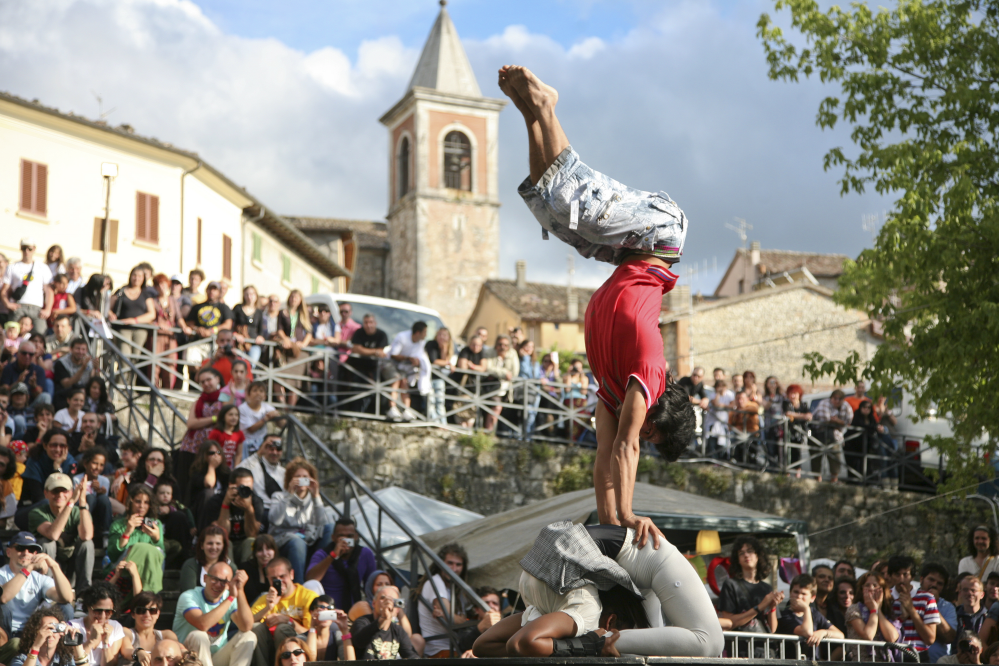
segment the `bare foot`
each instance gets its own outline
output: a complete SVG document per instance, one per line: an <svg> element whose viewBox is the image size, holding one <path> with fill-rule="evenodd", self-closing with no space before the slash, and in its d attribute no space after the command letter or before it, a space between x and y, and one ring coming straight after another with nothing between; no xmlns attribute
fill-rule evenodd
<svg viewBox="0 0 999 666"><path fill-rule="evenodd" d="M499 77L498 84L502 92L508 96L516 107L522 114L528 124L536 122L536 118L515 87L510 83L507 71L510 66L504 66L499 71Z"/></svg>
<svg viewBox="0 0 999 666"><path fill-rule="evenodd" d="M545 84L527 68L520 66L506 67L506 75L511 84L518 92L536 117L540 117L543 114L553 112L558 99L558 92L553 88Z"/></svg>

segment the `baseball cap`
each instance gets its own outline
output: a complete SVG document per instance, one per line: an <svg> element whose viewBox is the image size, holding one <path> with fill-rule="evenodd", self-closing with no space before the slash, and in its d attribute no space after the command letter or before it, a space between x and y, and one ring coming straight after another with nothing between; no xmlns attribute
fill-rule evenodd
<svg viewBox="0 0 999 666"><path fill-rule="evenodd" d="M19 329L21 324L17 321L7 321L4 325L4 329L12 329L16 328Z"/></svg>
<svg viewBox="0 0 999 666"><path fill-rule="evenodd" d="M221 289L221 284L217 281L213 281L208 283L206 290L209 289Z"/></svg>
<svg viewBox="0 0 999 666"><path fill-rule="evenodd" d="M44 485L44 490L51 491L58 489L73 490L73 484L72 480L68 475L60 473L56 473L48 476Z"/></svg>
<svg viewBox="0 0 999 666"><path fill-rule="evenodd" d="M28 388L26 384L22 382L18 382L12 387L10 391L10 396L18 393L30 394Z"/></svg>
<svg viewBox="0 0 999 666"><path fill-rule="evenodd" d="M8 544L9 547L20 546L27 546L36 549L35 552L41 552L41 547L38 543L34 535L30 532L23 531L17 533Z"/></svg>
<svg viewBox="0 0 999 666"><path fill-rule="evenodd" d="M183 284L184 283L184 279L182 275L178 274L175 274L171 276L171 282L175 282Z"/></svg>
<svg viewBox="0 0 999 666"><path fill-rule="evenodd" d="M995 571L991 571L993 572L990 572L986 579L986 581L994 579L999 579L999 572Z"/></svg>
<svg viewBox="0 0 999 666"><path fill-rule="evenodd" d="M36 243L33 237L28 236L21 238L20 243L20 247L36 247Z"/></svg>

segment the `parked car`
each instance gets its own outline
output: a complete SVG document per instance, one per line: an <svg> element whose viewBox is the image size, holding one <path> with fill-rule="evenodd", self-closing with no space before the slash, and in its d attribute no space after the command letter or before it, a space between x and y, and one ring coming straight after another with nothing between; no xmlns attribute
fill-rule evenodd
<svg viewBox="0 0 999 666"><path fill-rule="evenodd" d="M349 303L352 307L352 316L359 324L365 314L370 313L375 316L378 327L386 332L390 341L401 331L411 329L413 322L424 320L428 327L427 339L432 339L444 325L437 310L402 301L356 294L344 294L322 293L307 296L304 301L308 306L325 305L334 313L334 320L339 321L338 309L339 303Z"/></svg>

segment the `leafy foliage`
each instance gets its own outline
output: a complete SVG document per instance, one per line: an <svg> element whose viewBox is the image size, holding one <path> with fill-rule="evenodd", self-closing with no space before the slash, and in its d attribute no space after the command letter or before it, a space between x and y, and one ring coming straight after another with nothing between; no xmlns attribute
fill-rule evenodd
<svg viewBox="0 0 999 666"><path fill-rule="evenodd" d="M458 442L461 446L470 447L478 454L491 451L494 449L496 442L495 438L490 432L482 431L476 431L470 435L463 435L458 438Z"/></svg>
<svg viewBox="0 0 999 666"><path fill-rule="evenodd" d="M788 9L798 44L787 38L765 13L757 23L772 79L790 81L817 74L824 83L840 86L840 96L828 96L818 105L817 124L824 129L848 122L855 151L836 146L825 154L824 168L842 168L841 193L862 192L868 187L896 200L874 246L846 265L835 300L844 306L863 310L883 330L884 342L865 366L858 356L832 362L815 353L808 356L811 376L834 376L839 380L860 376L872 381L874 394L890 394L892 386L902 386L913 395L916 412L923 418L935 410L952 418L955 438L933 444L949 455L950 487L965 485L975 477L995 475L982 455L994 451L991 442L984 452L971 443L999 429L999 394L996 374L999 367L999 140L999 0L898 0L895 8L875 10L863 2L822 11L815 0L774 0L777 11Z"/></svg>

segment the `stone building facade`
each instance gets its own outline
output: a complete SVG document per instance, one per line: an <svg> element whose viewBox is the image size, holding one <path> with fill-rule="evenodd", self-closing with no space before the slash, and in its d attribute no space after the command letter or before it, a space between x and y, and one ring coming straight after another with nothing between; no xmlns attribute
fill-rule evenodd
<svg viewBox="0 0 999 666"><path fill-rule="evenodd" d="M405 95L380 120L389 130L389 211L387 217L391 258L389 266L390 297L437 309L445 323L455 332L465 325L482 283L498 273L499 248L498 139L498 115L507 102L483 97L449 14L443 6L428 38Z"/></svg>
<svg viewBox="0 0 999 666"><path fill-rule="evenodd" d="M828 358L843 359L850 351L857 351L864 362L871 358L879 342L865 313L845 309L833 302L831 289L807 283L796 283L757 291L694 305L691 313L689 298L683 298L681 291L671 302L670 312L662 318L660 328L663 335L666 358L678 376L686 376L694 365L705 367L709 374L713 367L723 367L729 374L753 369L761 386L767 375L776 375L783 385L800 382L807 391L832 388L823 384L814 385L802 376L805 352L818 351Z"/></svg>

